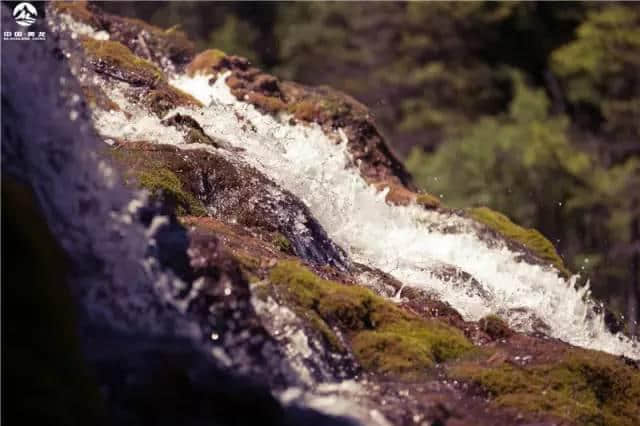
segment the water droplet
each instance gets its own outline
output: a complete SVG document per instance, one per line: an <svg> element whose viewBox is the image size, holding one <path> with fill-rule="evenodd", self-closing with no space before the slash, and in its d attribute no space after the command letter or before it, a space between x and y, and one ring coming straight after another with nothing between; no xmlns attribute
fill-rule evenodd
<svg viewBox="0 0 640 426"><path fill-rule="evenodd" d="M224 289L224 292L225 296L229 296L231 293L232 292L230 287L228 287Z"/></svg>
<svg viewBox="0 0 640 426"><path fill-rule="evenodd" d="M219 334L215 332L212 332L210 338L211 336L211 340L215 341L219 339Z"/></svg>

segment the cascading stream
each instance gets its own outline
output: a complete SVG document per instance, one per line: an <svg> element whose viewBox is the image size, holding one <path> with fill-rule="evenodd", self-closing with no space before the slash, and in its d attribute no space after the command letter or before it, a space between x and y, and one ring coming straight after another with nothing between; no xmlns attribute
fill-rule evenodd
<svg viewBox="0 0 640 426"><path fill-rule="evenodd" d="M213 85L209 84L210 76L197 75L193 77L177 76L172 81L173 85L199 99L206 107L197 109L180 107L168 113L189 115L198 121L208 135L242 150L233 154L262 172L304 202L335 243L341 245L352 259L389 273L407 285L428 290L450 304L469 320L477 320L490 313L499 313L517 330L530 331L535 321L541 321L549 327L548 334L575 345L640 359L640 346L624 336L611 334L605 327L603 316L594 313L587 287L575 289L575 277L566 281L550 266L533 265L519 260L519 253L512 251L501 240L488 244L475 233L473 222L460 216L425 210L416 205L396 206L385 203L385 194L368 185L353 165L346 150L347 140L342 130L327 135L318 125L289 124L289 116L275 117L263 114L250 105L234 98L225 82L227 75L219 76ZM200 149L221 152L218 148L199 144L184 144L181 133L165 127L157 120L115 94L115 101L133 116L127 119L122 112L95 112L95 123L101 134L130 140L141 139L174 144L183 149ZM453 266L471 275L483 287L481 292L470 292L471 282L444 278L435 273L442 264ZM454 233L443 232L443 226L461 230Z"/></svg>

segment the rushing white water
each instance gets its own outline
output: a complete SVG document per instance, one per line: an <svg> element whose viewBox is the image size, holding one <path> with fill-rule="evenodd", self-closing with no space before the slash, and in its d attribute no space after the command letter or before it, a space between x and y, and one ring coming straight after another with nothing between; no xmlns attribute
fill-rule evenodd
<svg viewBox="0 0 640 426"><path fill-rule="evenodd" d="M319 126L303 124L290 125L288 116L275 117L263 114L250 105L235 98L225 83L226 75L220 76L213 85L209 84L210 76L176 76L171 84L199 99L206 107L194 109L180 107L171 112L190 115L199 122L207 134L242 149L237 155L301 199L335 242L341 245L353 259L389 273L407 285L426 289L449 303L468 320L477 320L490 313L498 313L517 329L528 332L537 318L549 327L548 334L572 344L640 359L640 346L623 336L611 334L605 327L603 317L593 313L587 288L575 289L575 279L563 280L551 266L532 265L519 260L519 254L500 243L489 245L477 236L475 223L460 216L425 210L417 205L396 206L385 203L385 192L378 192L364 181L346 151L347 139L342 131L327 135ZM178 144L183 149L217 150L209 145L183 144L180 137L163 138L171 131L134 105L119 105L133 115L128 121L121 112L95 112L96 126L103 135ZM444 265L453 266L471 275L483 288L471 292L471 281L460 282L460 278L445 279L436 273ZM444 225L460 230L454 233L443 232ZM134 126L122 126L127 122L135 122Z"/></svg>

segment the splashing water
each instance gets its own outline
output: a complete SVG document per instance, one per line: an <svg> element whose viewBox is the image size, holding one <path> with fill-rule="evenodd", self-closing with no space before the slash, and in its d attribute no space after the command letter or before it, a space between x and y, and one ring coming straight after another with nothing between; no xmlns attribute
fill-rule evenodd
<svg viewBox="0 0 640 426"><path fill-rule="evenodd" d="M387 272L405 284L427 290L453 306L468 320L477 320L490 313L501 314L517 331L531 331L536 321L545 323L549 335L575 345L640 359L640 346L620 334L614 335L606 329L603 316L593 312L594 304L588 298L588 287L575 289L575 277L565 281L551 266L533 265L519 260L521 254L509 249L502 241L493 241L490 245L479 237L476 223L452 213L427 211L417 205L399 206L385 203L385 191L378 192L361 177L346 149L347 139L343 132L326 133L317 125L289 124L289 115L272 116L263 114L251 105L237 100L224 82L228 74L218 77L213 86L209 84L210 76L176 76L170 83L199 99L206 107L196 109L181 107L169 112L167 116L177 113L189 115L198 121L208 135L243 149L237 155L302 200L334 241L343 247L352 259ZM104 135L176 144L183 149L219 150L208 145L182 143L182 138L160 138L167 128L137 107L120 98L121 108L134 115L128 121L138 123L134 126L121 126L127 121L122 112L95 112L94 118L97 129ZM444 277L436 272L444 266L452 266L471 275L481 287L480 291L471 291L471 278Z"/></svg>

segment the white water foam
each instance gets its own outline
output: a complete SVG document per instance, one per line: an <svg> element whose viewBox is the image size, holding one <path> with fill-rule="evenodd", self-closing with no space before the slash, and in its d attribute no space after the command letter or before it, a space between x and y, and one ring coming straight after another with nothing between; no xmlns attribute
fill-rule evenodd
<svg viewBox="0 0 640 426"><path fill-rule="evenodd" d="M289 124L289 116L275 117L263 114L247 103L239 101L232 95L225 81L227 75L221 75L213 85L208 84L211 76L197 75L193 77L177 76L170 83L199 99L206 107L194 109L181 107L169 112L190 115L199 122L209 136L223 140L243 150L237 155L301 199L335 242L342 246L353 259L389 273L407 285L426 289L452 305L468 320L477 320L490 313L498 313L519 331L530 331L537 317L549 327L548 334L575 345L640 359L639 345L620 334L615 335L606 330L603 317L593 313L587 288L575 289L575 279L563 280L551 266L532 265L519 260L519 254L500 243L491 247L474 232L476 225L468 219L455 215L425 210L417 205L395 206L385 203L385 192L378 192L366 183L354 166L346 149L347 140L342 130L327 135L318 125ZM96 127L104 135L167 143L161 134L170 131L156 119L150 119L148 114L130 105L121 105L140 124L145 116L144 124L123 134L123 122L98 111L95 116ZM471 281L464 282L443 278L433 273L444 264L450 265L470 274L483 287L481 292L470 292ZM178 144L183 149L217 150L212 146L196 144ZM443 232L443 224L464 231L454 233Z"/></svg>

